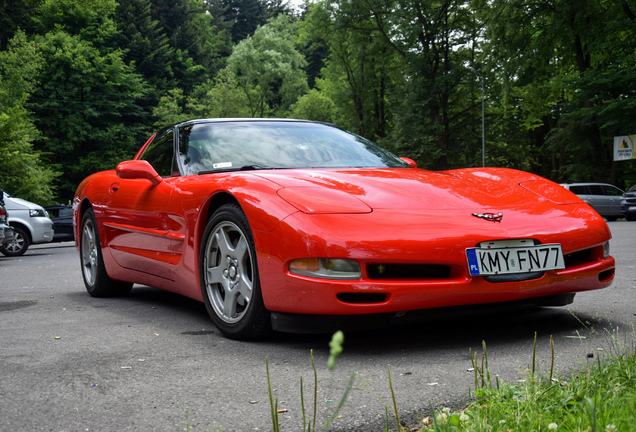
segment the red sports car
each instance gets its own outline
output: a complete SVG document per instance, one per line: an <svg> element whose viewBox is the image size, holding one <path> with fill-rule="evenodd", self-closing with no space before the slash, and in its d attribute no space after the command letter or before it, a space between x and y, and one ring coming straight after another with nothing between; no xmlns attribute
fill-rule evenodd
<svg viewBox="0 0 636 432"><path fill-rule="evenodd" d="M331 125L308 121L260 119L205 119L185 122L160 130L145 143L133 160L121 162L116 169L91 175L79 185L73 203L73 222L84 282L91 296L126 295L134 282L171 291L204 302L213 321L226 336L238 339L256 338L268 329L298 332L328 330L338 325L406 319L434 308L491 303L511 304L525 300L537 305L559 306L571 303L575 292L609 287L614 277L615 261L609 254L610 230L593 208L559 185L530 173L498 168L476 168L434 172L416 168L412 160L397 157L365 139Z"/></svg>

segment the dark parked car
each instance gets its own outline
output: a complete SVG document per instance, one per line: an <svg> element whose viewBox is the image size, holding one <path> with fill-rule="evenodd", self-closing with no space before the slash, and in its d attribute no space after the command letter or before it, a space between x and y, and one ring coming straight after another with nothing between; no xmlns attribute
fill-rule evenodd
<svg viewBox="0 0 636 432"><path fill-rule="evenodd" d="M621 209L625 217L629 221L636 221L636 183L626 192L621 204Z"/></svg>
<svg viewBox="0 0 636 432"><path fill-rule="evenodd" d="M72 206L68 205L58 205L54 206L45 207L45 209L54 223L54 236L52 242L58 242L73 241L74 237L72 219Z"/></svg>

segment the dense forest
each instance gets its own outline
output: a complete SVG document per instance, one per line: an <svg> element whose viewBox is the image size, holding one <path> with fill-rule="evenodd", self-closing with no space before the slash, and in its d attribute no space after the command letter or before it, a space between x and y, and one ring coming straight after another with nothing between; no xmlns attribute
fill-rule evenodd
<svg viewBox="0 0 636 432"><path fill-rule="evenodd" d="M485 165L524 169L558 181L604 181L625 188L636 182L636 161L612 162L614 136L636 134L636 0L314 0L295 7L282 0L0 0L0 187L13 194L43 204L70 201L79 182L91 172L114 168L117 162L130 158L157 128L178 121L203 117L290 117L331 122L377 142L397 154L415 159L420 167L437 170L482 165L482 119L485 125Z"/></svg>

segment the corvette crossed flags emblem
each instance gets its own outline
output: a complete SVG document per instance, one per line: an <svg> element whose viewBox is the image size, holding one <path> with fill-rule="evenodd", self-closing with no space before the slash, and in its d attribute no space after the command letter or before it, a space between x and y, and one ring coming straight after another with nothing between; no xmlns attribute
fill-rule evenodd
<svg viewBox="0 0 636 432"><path fill-rule="evenodd" d="M501 212L497 214L493 213L483 213L485 214L472 213L473 216L494 222L501 222L501 221L503 217L503 212L502 214Z"/></svg>

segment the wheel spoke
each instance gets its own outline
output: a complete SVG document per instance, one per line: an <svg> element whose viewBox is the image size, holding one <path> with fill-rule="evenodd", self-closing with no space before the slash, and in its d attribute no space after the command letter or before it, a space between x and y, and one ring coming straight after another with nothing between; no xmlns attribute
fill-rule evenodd
<svg viewBox="0 0 636 432"><path fill-rule="evenodd" d="M83 257L83 262L84 268L89 269L90 269L92 264L91 262L91 258L89 253L84 252Z"/></svg>
<svg viewBox="0 0 636 432"><path fill-rule="evenodd" d="M218 248L221 258L224 259L228 256L233 249L228 233L226 229L222 227L218 229L215 233L215 242Z"/></svg>
<svg viewBox="0 0 636 432"><path fill-rule="evenodd" d="M237 259L241 262L242 266L249 265L249 251L246 238L242 234L234 250L234 254Z"/></svg>
<svg viewBox="0 0 636 432"><path fill-rule="evenodd" d="M86 224L84 232L85 236L86 245L89 250L93 248L94 243L93 234L92 228L90 224Z"/></svg>
<svg viewBox="0 0 636 432"><path fill-rule="evenodd" d="M207 270L207 283L210 284L221 283L222 285L224 280L223 274L223 270L222 266L217 266L215 267L208 267Z"/></svg>
<svg viewBox="0 0 636 432"><path fill-rule="evenodd" d="M249 275L246 271L248 269L244 269L241 273L240 281L237 285L237 290L245 300L246 304L250 302L252 294L252 281Z"/></svg>
<svg viewBox="0 0 636 432"><path fill-rule="evenodd" d="M223 303L223 310L224 314L228 319L232 319L237 318L237 305L238 291L234 289L230 290L225 290L225 297Z"/></svg>

